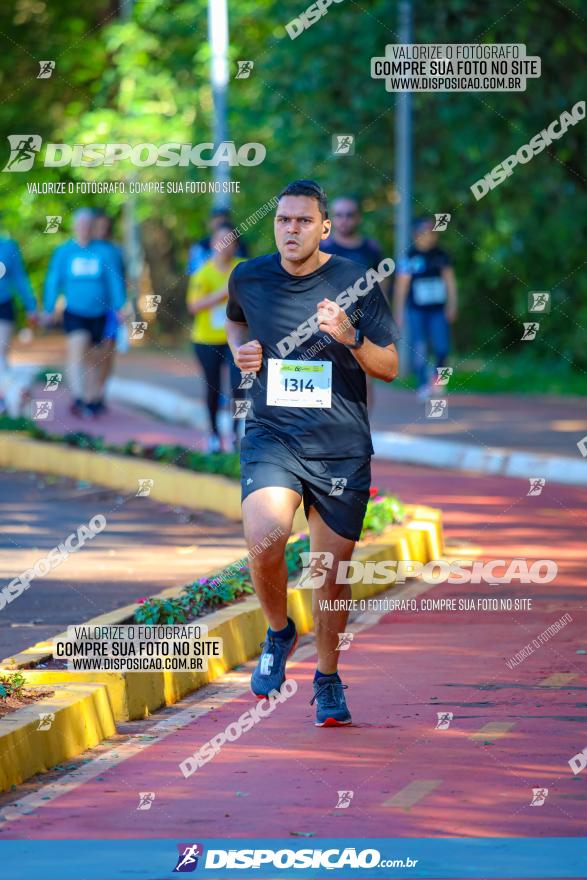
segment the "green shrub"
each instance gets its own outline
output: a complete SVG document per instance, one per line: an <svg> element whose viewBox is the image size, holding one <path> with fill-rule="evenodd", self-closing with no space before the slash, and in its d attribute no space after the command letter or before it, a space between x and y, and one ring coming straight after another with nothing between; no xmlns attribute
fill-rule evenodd
<svg viewBox="0 0 587 880"><path fill-rule="evenodd" d="M11 696L19 698L21 697L26 682L22 672L15 672L13 673L0 673L0 699L4 699L7 697Z"/></svg>

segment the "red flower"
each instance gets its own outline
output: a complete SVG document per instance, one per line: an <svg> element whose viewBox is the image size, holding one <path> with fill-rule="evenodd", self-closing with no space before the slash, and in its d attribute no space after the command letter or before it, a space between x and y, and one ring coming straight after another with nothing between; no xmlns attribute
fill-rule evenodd
<svg viewBox="0 0 587 880"><path fill-rule="evenodd" d="M140 598L136 600L139 603L137 604L142 604L148 601L148 600L145 596L144 598Z"/></svg>
<svg viewBox="0 0 587 880"><path fill-rule="evenodd" d="M378 495L378 487L376 487L372 486L369 491L370 497L373 498Z"/></svg>

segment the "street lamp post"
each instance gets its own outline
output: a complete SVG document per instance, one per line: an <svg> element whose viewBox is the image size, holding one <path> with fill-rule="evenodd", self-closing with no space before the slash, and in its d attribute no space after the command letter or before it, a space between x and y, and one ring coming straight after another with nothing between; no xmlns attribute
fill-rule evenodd
<svg viewBox="0 0 587 880"><path fill-rule="evenodd" d="M211 53L210 76L212 90L214 114L213 128L215 147L227 140L227 96L228 74L228 13L226 0L208 0L208 30ZM226 161L213 168L214 181L221 184L230 181L229 165ZM215 208L230 209L230 197L229 192L215 192L213 203Z"/></svg>
<svg viewBox="0 0 587 880"><path fill-rule="evenodd" d="M396 97L395 149L396 161L396 182L397 198L395 220L395 261L397 265L400 258L405 255L410 245L411 233L412 167L412 96L410 92L399 92ZM400 0L398 30L400 44L409 44L412 40L412 0ZM400 375L405 376L409 371L409 343L405 330L399 343L400 365Z"/></svg>

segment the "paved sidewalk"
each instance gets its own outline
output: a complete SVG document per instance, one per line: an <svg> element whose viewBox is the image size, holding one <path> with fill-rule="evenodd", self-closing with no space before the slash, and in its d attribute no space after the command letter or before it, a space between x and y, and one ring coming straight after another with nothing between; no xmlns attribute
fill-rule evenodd
<svg viewBox="0 0 587 880"><path fill-rule="evenodd" d="M567 761L584 747L586 676L585 637L587 621L583 567L584 490L546 487L542 497L527 497L521 481L503 478L469 478L462 475L389 465L377 468L380 488L395 489L407 500L444 505L447 534L460 558L474 552L482 558L555 558L560 570L557 580L545 585L479 586L437 585L420 595L419 599L532 598L531 610L512 612L482 610L395 612L356 619L357 634L341 665L355 724L347 729L316 729L309 701L315 657L311 636L303 640L289 672L298 685L298 693L185 780L178 764L253 706L247 687L250 664L162 713L160 725L149 721L123 727L119 737L95 751L99 764L79 762L79 770L61 776L58 786L27 785L28 799L12 805L3 797L0 813L12 819L2 826L0 838L34 839L108 838L235 839L262 834L267 838L305 836L347 838L457 836L570 836L583 834L587 817L584 775L574 776ZM506 661L567 612L573 621L519 665L510 670ZM151 810L137 811L140 790L156 793ZM548 788L545 804L531 808L532 788ZM454 714L448 730L436 730L438 712ZM349 808L336 809L339 791L353 791ZM154 737L145 746L144 733Z"/></svg>
<svg viewBox="0 0 587 880"><path fill-rule="evenodd" d="M86 620L174 586L182 586L212 571L221 569L246 553L241 524L209 511L193 511L160 503L149 498L121 494L108 489L64 478L28 473L3 472L0 476L0 520L6 524L0 536L0 583L4 585L31 567L81 525L85 525L98 513L106 518L106 528L46 576L33 579L30 587L0 612L0 660Z"/></svg>

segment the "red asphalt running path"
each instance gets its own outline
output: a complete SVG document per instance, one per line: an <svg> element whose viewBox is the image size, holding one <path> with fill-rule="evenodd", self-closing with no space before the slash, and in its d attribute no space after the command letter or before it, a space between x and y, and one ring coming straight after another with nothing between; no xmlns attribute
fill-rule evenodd
<svg viewBox="0 0 587 880"><path fill-rule="evenodd" d="M396 491L406 501L437 505L445 511L445 537L461 544L458 556L484 559L554 559L560 567L557 578L547 585L435 585L418 598L532 598L531 611L390 612L358 632L340 661L354 726L340 729L315 729L309 702L316 655L301 651L302 660L294 658L288 675L298 683L297 693L237 740L224 745L216 757L185 780L177 765L256 704L248 691L226 699L218 682L206 689L210 711L87 782L43 804L29 814L2 825L0 839L149 838L187 839L304 836L348 838L458 836L572 836L584 833L587 817L587 769L575 777L567 761L587 746L585 654L586 615L582 574L586 491L548 483L540 496L527 497L528 481L496 477L479 477L375 462L374 481L380 489ZM567 612L573 621L512 670L505 662ZM156 793L150 810L137 810L140 791ZM543 806L530 806L533 788L549 788ZM448 730L436 729L438 711L454 713ZM354 793L349 807L336 809L339 790ZM251 663L240 678L246 686ZM189 699L205 700L206 692Z"/></svg>

